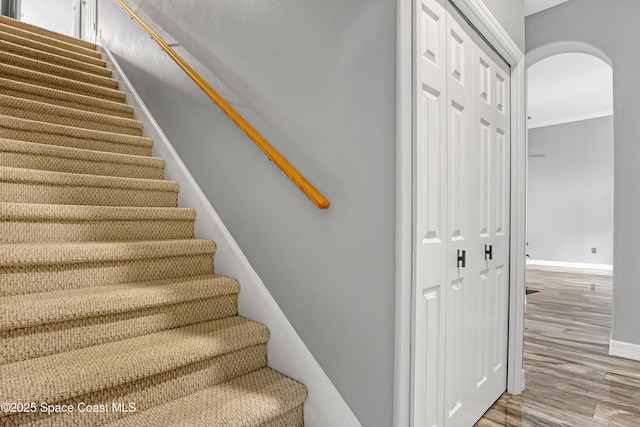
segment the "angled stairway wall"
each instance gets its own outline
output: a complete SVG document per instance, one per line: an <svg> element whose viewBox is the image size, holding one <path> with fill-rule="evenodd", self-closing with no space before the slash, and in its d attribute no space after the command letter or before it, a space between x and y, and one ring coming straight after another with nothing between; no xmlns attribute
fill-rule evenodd
<svg viewBox="0 0 640 427"><path fill-rule="evenodd" d="M243 285L238 297L239 310L250 319L269 325L270 331L270 339L268 345L271 366L303 382L310 392L305 404L304 418L306 426L360 426L360 423L292 326L249 262L244 254L190 173L122 70L105 43L102 48L114 70L114 78L121 83L121 89L127 94L127 98L134 107L134 116L144 123L144 135L154 140L153 153L166 161L164 172L165 177L179 182L181 190L178 196L178 205L192 207L197 213L194 227L196 236L216 241L216 269L222 274L238 279Z"/></svg>
<svg viewBox="0 0 640 427"><path fill-rule="evenodd" d="M317 210L212 103L128 15L113 0L100 1L99 28L110 49L201 188L301 338L363 425L385 427L393 424L395 232L395 1L379 0L364 3L299 2L288 0L254 8L247 3L215 0L184 4L160 0L152 2L128 1L156 31L166 30L160 34L333 203L328 210Z"/></svg>

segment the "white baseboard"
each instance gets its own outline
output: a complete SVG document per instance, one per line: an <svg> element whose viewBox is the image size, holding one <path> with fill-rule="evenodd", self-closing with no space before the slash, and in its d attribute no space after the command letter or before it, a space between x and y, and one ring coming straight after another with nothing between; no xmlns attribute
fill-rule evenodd
<svg viewBox="0 0 640 427"><path fill-rule="evenodd" d="M299 381L307 386L309 395L304 407L305 425L311 427L339 426L352 427L360 427L361 425L340 394L292 326L260 278L250 264L242 251L156 122L108 49L101 39L102 49L113 72L113 78L120 82L120 90L127 92L127 102L135 108L134 118L143 122L143 135L154 139L153 155L166 159L165 177L179 182L180 188L178 205L196 209L195 235L201 238L213 240L218 244L215 259L216 273L236 278L242 284L239 296L239 311L243 316L266 325L270 328L270 339L268 345L269 365L284 374Z"/></svg>
<svg viewBox="0 0 640 427"><path fill-rule="evenodd" d="M531 265L550 266L571 268L592 269L598 270L613 271L613 265L607 264L594 264L588 263L566 262L559 261L537 260L526 260L527 265Z"/></svg>
<svg viewBox="0 0 640 427"><path fill-rule="evenodd" d="M618 357L640 361L640 345L615 340L611 339L609 349L609 355Z"/></svg>

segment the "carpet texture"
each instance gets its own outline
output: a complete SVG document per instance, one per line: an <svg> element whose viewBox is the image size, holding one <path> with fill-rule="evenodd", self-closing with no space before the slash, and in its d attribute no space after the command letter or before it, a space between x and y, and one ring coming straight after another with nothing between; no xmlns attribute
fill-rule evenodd
<svg viewBox="0 0 640 427"><path fill-rule="evenodd" d="M152 140L143 136L143 129L96 45L0 16L0 341L0 401L35 405L0 411L0 425L67 426L115 425L120 426L256 426L295 427L303 425L303 405L308 393L305 386L267 367L266 345L270 336L268 328L238 315L238 281L214 273L215 243L194 236L195 210L177 206L179 183L164 179L164 160L152 156Z"/></svg>

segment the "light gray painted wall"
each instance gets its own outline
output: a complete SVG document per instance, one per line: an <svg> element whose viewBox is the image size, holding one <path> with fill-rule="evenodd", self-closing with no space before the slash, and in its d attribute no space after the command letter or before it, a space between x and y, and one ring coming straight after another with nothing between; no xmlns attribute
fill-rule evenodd
<svg viewBox="0 0 640 427"><path fill-rule="evenodd" d="M20 20L68 35L73 35L72 27L73 23L73 0L21 0L21 15Z"/></svg>
<svg viewBox="0 0 640 427"><path fill-rule="evenodd" d="M232 105L328 197L333 205L326 211L317 209L196 87L113 1L100 1L100 29L138 92L298 333L364 426L392 426L393 397L395 236L395 2L390 0L307 2L292 0L245 2L216 0L185 3L167 1L129 2L140 6L227 85L220 90L232 101Z"/></svg>
<svg viewBox="0 0 640 427"><path fill-rule="evenodd" d="M524 19L524 0L482 0L492 14L512 39L523 52L525 51L525 31L523 23Z"/></svg>
<svg viewBox="0 0 640 427"><path fill-rule="evenodd" d="M529 149L546 157L528 159L528 253L532 259L597 264L612 264L613 260L613 116L531 129L528 133ZM591 247L596 247L596 254L591 253Z"/></svg>
<svg viewBox="0 0 640 427"><path fill-rule="evenodd" d="M637 24L637 19L640 14L640 3L636 0L620 0L604 2L600 0L574 0L526 18L526 42L527 52L555 42L574 41L590 44L605 53L613 61L614 85L614 291L614 301L612 339L640 345L640 312L637 305L640 300L640 287L636 285L640 276L640 264L637 258L637 245L640 238L640 166L640 145L637 140L640 133L640 81L638 77L640 70L640 51L637 47L637 42L640 38L640 28Z"/></svg>

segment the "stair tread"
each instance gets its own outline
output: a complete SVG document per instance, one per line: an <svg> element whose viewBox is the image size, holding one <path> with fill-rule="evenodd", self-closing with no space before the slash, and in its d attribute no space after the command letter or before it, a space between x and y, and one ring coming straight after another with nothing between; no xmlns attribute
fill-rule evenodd
<svg viewBox="0 0 640 427"><path fill-rule="evenodd" d="M266 422L290 411L303 403L307 396L307 391L305 386L269 368L264 368L224 383L216 385L152 408L138 412L109 424L111 426L122 426L139 425L148 426L159 425L220 426L259 426Z"/></svg>
<svg viewBox="0 0 640 427"><path fill-rule="evenodd" d="M25 56L12 53L0 50L0 61L6 64L10 64L24 69L35 70L53 77L54 76L70 79L89 84L110 89L115 91L119 86L118 81L110 77L101 76L87 72L30 58Z"/></svg>
<svg viewBox="0 0 640 427"><path fill-rule="evenodd" d="M178 239L174 240L99 242L69 242L47 243L17 243L0 245L0 268L40 265L67 264L79 264L97 262L129 261L138 259L163 258L177 255L182 256L201 254L214 254L216 250L215 242L203 239Z"/></svg>
<svg viewBox="0 0 640 427"><path fill-rule="evenodd" d="M72 147L59 146L19 140L0 138L0 152L21 152L37 154L42 156L57 157L95 162L101 162L118 163L160 168L164 168L165 160L157 157L125 154L91 150Z"/></svg>
<svg viewBox="0 0 640 427"><path fill-rule="evenodd" d="M26 39L32 40L37 42L69 51L75 52L84 55L97 58L102 58L101 53L95 48L91 48L71 43L42 34L37 34L24 29L9 25L4 21L0 20L0 30L5 33L9 33Z"/></svg>
<svg viewBox="0 0 640 427"><path fill-rule="evenodd" d="M59 106L42 102L0 94L0 107L5 111L10 108L16 110L21 110L29 116L17 116L3 112L3 115L29 120L37 121L65 126L90 129L86 122L92 122L103 125L114 127L127 128L137 130L139 136L143 126L142 122L138 120L91 112L72 108ZM74 120L74 124L66 124L64 119L70 119ZM119 133L114 130L113 133Z"/></svg>
<svg viewBox="0 0 640 427"><path fill-rule="evenodd" d="M0 297L0 331L58 322L137 310L157 306L176 304L194 300L238 293L240 287L236 280L214 274L208 275L129 283L125 283L77 289L46 292L31 294L28 299L21 295Z"/></svg>
<svg viewBox="0 0 640 427"><path fill-rule="evenodd" d="M7 167L0 166L0 182L35 183L40 183L55 186L103 188L134 189L141 189L150 191L175 192L179 190L178 182L166 180L134 178L91 175L47 171Z"/></svg>
<svg viewBox="0 0 640 427"><path fill-rule="evenodd" d="M45 204L39 203L20 203L0 202L0 244L13 243L113 241L163 240L178 239L194 238L195 209L172 207L106 206Z"/></svg>
<svg viewBox="0 0 640 427"><path fill-rule="evenodd" d="M23 57L57 66L92 74L99 76L112 78L112 71L106 67L106 64L98 65L61 55L57 53L48 52L31 47L19 44L0 38L0 51L9 53Z"/></svg>
<svg viewBox="0 0 640 427"><path fill-rule="evenodd" d="M19 81L27 80L30 84L34 84L33 81L38 82L37 86L52 87L57 90L62 87L66 91L74 93L79 93L84 95L89 94L102 98L119 102L124 102L126 97L125 93L115 88L107 87L63 77L29 69L13 64L7 64L0 61L0 73L4 78L9 77Z"/></svg>
<svg viewBox="0 0 640 427"><path fill-rule="evenodd" d="M94 50L98 48L95 43L90 42L83 40L54 31L50 30L15 19L0 15L0 23L19 28L25 31L37 34L45 35L49 37L64 41L68 43L85 47Z"/></svg>
<svg viewBox="0 0 640 427"><path fill-rule="evenodd" d="M4 40L15 44L46 52L68 57L91 64L103 67L106 67L106 62L97 51L89 51L93 54L87 54L87 52L81 52L65 49L64 47L52 45L38 40L34 40L23 36L25 34L4 31L5 27L0 24L0 40Z"/></svg>
<svg viewBox="0 0 640 427"><path fill-rule="evenodd" d="M102 111L102 114L116 115L120 117L132 118L134 109L129 105L122 102L112 101L51 88L29 83L0 78L0 88L7 92L11 91L12 96L16 97L20 97L54 105L60 105L55 102L62 103L64 106L75 105L71 108L81 109L85 111ZM122 94L124 100L124 93L117 92Z"/></svg>
<svg viewBox="0 0 640 427"><path fill-rule="evenodd" d="M3 386L0 390L1 401L31 401L54 402L134 381L248 347L266 343L269 336L268 328L239 316L222 319L99 345L8 364L0 366L0 376L3 380Z"/></svg>

